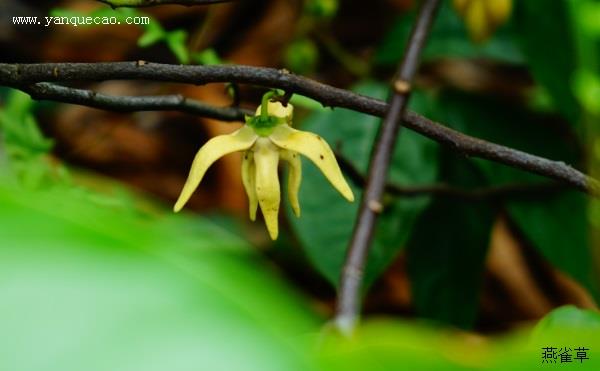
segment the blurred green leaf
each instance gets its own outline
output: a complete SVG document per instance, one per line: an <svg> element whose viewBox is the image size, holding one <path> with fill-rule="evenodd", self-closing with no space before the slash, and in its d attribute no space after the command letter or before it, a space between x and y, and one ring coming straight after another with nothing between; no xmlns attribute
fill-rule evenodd
<svg viewBox="0 0 600 371"><path fill-rule="evenodd" d="M518 47L514 42L514 30L511 23L499 29L488 42L481 45L474 44L469 40L465 26L452 8L449 1L444 1L436 18L426 46L423 52L423 60L431 60L441 58L486 58L508 63L519 64L523 62L523 57ZM375 59L376 63L384 65L396 65L402 56L413 24L416 17L416 10L408 14L402 15L379 47Z"/></svg>
<svg viewBox="0 0 600 371"><path fill-rule="evenodd" d="M600 115L600 76L588 70L582 69L577 72L573 80L574 91L577 97L586 110L595 115Z"/></svg>
<svg viewBox="0 0 600 371"><path fill-rule="evenodd" d="M580 108L570 87L572 78L577 66L576 55L569 15L569 11L566 0L530 0L526 1L515 1L515 22L522 51L526 57L527 63L535 80L546 88L553 99L553 105L574 125L578 124L580 116Z"/></svg>
<svg viewBox="0 0 600 371"><path fill-rule="evenodd" d="M538 322L534 329L534 334L539 335L543 334L544 332L569 330L584 331L591 331L600 332L600 313L596 311L580 309L574 306L569 305L555 309Z"/></svg>
<svg viewBox="0 0 600 371"><path fill-rule="evenodd" d="M467 134L524 151L577 166L579 162L578 148L567 128L558 126L551 116L533 114L507 101L500 101L480 96L452 93L443 95L439 100L440 106L436 112L444 113L437 119ZM526 199L520 198L507 201L506 206L510 216L514 220L526 239L547 259L555 266L568 274L596 293L594 272L586 220L586 197L577 191L565 191ZM475 159L474 161L491 184L503 184L511 182L547 182L548 179L490 161Z"/></svg>
<svg viewBox="0 0 600 371"><path fill-rule="evenodd" d="M323 370L363 371L428 370L493 370L502 371L511 370L524 371L554 369L567 370L596 370L600 368L600 332L596 329L569 333L548 331L543 331L532 335L530 329L524 329L498 337L493 337L426 326L422 324L411 322L378 320L365 322L352 338L343 338L332 335L325 337L319 350L320 361ZM590 349L587 353L589 359L581 362L575 360L571 363L542 364L542 347L567 347L575 348L583 346Z"/></svg>
<svg viewBox="0 0 600 371"><path fill-rule="evenodd" d="M11 89L7 94L5 102L0 107L0 130L1 144L0 148L7 161L7 169L0 168L0 173L10 171L25 186L29 188L36 188L42 186L47 186L57 182L69 182L68 172L59 164L52 164L47 155L53 146L53 141L45 137L40 130L33 114L34 102L27 94Z"/></svg>
<svg viewBox="0 0 600 371"><path fill-rule="evenodd" d="M298 296L258 259L256 253L240 240L206 220L185 216L133 214L119 207L107 207L95 203L86 193L63 187L41 192L33 192L0 184L0 296L0 369L48 371L113 370L306 370L309 361L303 337L316 329L317 319Z"/></svg>
<svg viewBox="0 0 600 371"><path fill-rule="evenodd" d="M138 46L143 48L148 47L164 39L166 32L158 22L148 22L150 23L145 27L145 31L143 35L138 39Z"/></svg>
<svg viewBox="0 0 600 371"><path fill-rule="evenodd" d="M217 52L212 48L207 48L201 52L192 54L192 58L196 63L204 65L214 65L223 63Z"/></svg>
<svg viewBox="0 0 600 371"><path fill-rule="evenodd" d="M43 136L32 113L33 105L33 101L28 95L17 90L11 90L6 99L6 101L0 108L0 128L2 131L5 145L16 151L25 152L28 154L34 155L47 152L51 149L53 142Z"/></svg>
<svg viewBox="0 0 600 371"><path fill-rule="evenodd" d="M590 34L590 36L600 37L600 24L597 19L600 19L600 2L593 0L586 0L584 1L580 1L577 5L581 7L581 11L577 15L580 20L580 24L584 30Z"/></svg>
<svg viewBox="0 0 600 371"><path fill-rule="evenodd" d="M302 208L302 218L297 218L288 210L290 220L309 258L317 269L336 286L354 223L361 194L359 187L352 185L357 201L348 204L329 184L317 168L305 161L302 187L300 193L300 201ZM341 109L331 111L315 113L303 122L302 129L315 132L324 137L334 149L339 147L341 154L365 175L372 146L380 119ZM368 261L365 278L367 285L373 282L391 262L406 242L415 220L428 203L428 198L403 199L386 201L384 210L379 219L375 240ZM437 146L431 141L407 130L403 130L400 135L390 172L391 181L401 184L420 184L431 183L437 176ZM373 82L366 82L356 87L357 92L374 97L384 98L388 89L386 85ZM412 107L422 112L427 110L428 99L424 95L417 93L412 97Z"/></svg>
<svg viewBox="0 0 600 371"><path fill-rule="evenodd" d="M167 33L165 37L166 42L168 46L171 51L176 57L180 63L185 64L189 64L190 58L186 44L187 36L187 32L183 30L175 30Z"/></svg>
<svg viewBox="0 0 600 371"><path fill-rule="evenodd" d="M418 324L399 321L379 321L368 321L360 327L352 338L345 338L331 334L322 343L319 355L323 370L358 371L370 370L375 371L411 370L472 370L483 363L471 355L478 350L478 345L468 347L466 342L443 331L434 331L433 328Z"/></svg>
<svg viewBox="0 0 600 371"><path fill-rule="evenodd" d="M314 71L319 59L319 50L313 41L307 38L303 38L295 41L288 46L284 56L285 66L291 71L298 74L304 74L311 73Z"/></svg>
<svg viewBox="0 0 600 371"><path fill-rule="evenodd" d="M407 268L410 279L413 302L418 315L463 328L471 328L474 324L479 306L479 297L484 267L484 263L489 244L490 233L495 214L490 205L484 202L466 202L460 199L440 197L436 199L432 204L421 216L415 226L407 251ZM464 188L482 187L485 181L474 166L446 152L443 161L441 181Z"/></svg>
<svg viewBox="0 0 600 371"><path fill-rule="evenodd" d="M338 10L339 4L339 0L308 0L304 2L304 11L309 15L316 18L326 19L331 18L335 16Z"/></svg>

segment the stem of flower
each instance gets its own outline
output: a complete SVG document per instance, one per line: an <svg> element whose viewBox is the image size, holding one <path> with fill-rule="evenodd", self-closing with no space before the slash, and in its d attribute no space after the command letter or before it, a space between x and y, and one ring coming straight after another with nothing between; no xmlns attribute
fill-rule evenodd
<svg viewBox="0 0 600 371"><path fill-rule="evenodd" d="M263 95L261 102L261 113L260 111L261 120L267 120L269 115L268 114L268 104L272 97L279 94L274 90L269 91Z"/></svg>

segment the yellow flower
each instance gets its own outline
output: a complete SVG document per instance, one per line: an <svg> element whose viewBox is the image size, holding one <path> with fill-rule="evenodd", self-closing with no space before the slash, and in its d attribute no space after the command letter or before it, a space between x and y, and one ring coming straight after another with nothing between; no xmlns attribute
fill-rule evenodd
<svg viewBox="0 0 600 371"><path fill-rule="evenodd" d="M279 102L271 102L269 92L263 98L263 103L257 108L255 116L247 117L245 126L231 134L218 136L210 140L199 150L194 159L188 178L174 207L175 212L180 211L198 186L207 170L218 158L233 152L244 151L241 170L243 183L249 199L249 215L251 220L255 221L258 205L261 208L269 234L274 241L278 235L278 215L280 203L280 187L277 168L280 158L289 164L288 194L290 204L296 216L300 216L298 193L301 181L301 162L298 154L306 156L319 168L332 185L336 189L351 203L354 199L353 193L345 180L329 145L318 135L308 132L300 131L292 128L293 107L290 103L284 106Z"/></svg>
<svg viewBox="0 0 600 371"><path fill-rule="evenodd" d="M508 18L512 10L512 0L453 0L454 7L458 14L463 18L470 36L473 41L480 43L486 40L490 37L497 27L504 23Z"/></svg>

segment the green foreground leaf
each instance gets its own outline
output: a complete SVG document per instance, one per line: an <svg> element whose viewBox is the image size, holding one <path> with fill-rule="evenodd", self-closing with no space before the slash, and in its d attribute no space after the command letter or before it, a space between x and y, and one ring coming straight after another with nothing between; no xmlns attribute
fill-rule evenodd
<svg viewBox="0 0 600 371"><path fill-rule="evenodd" d="M205 220L186 217L132 213L128 208L108 207L97 204L87 194L70 189L58 188L41 192L30 192L0 185L0 296L0 370L100 370L304 370L307 362L303 336L316 330L317 319L302 301L272 272L266 268L246 244Z"/></svg>

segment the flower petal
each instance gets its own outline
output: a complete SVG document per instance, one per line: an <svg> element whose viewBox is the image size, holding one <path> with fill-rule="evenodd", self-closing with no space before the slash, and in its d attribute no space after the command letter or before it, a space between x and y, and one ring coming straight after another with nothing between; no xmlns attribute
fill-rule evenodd
<svg viewBox="0 0 600 371"><path fill-rule="evenodd" d="M301 183L302 177L302 170L301 161L298 153L292 151L284 150L284 149L280 151L280 157L289 163L288 186L288 198L293 211L296 216L299 217L301 212L299 203L298 194Z"/></svg>
<svg viewBox="0 0 600 371"><path fill-rule="evenodd" d="M471 38L475 43L480 43L486 40L490 35L492 31L492 26L489 22L486 12L486 5L484 1L479 0L473 1L466 7L465 12L464 19Z"/></svg>
<svg viewBox="0 0 600 371"><path fill-rule="evenodd" d="M256 178L254 158L252 151L247 151L243 154L241 171L242 177L242 181L248 197L249 201L249 216L250 220L255 221L258 204L258 200L256 192Z"/></svg>
<svg viewBox="0 0 600 371"><path fill-rule="evenodd" d="M253 148L256 174L256 192L258 199L270 237L274 240L278 237L278 216L280 201L280 188L277 169L279 158L279 150L268 138L259 138Z"/></svg>
<svg viewBox="0 0 600 371"><path fill-rule="evenodd" d="M281 102L275 101L269 101L267 107L267 111L270 116L274 116L280 118L285 118L289 123L293 116L293 109L294 111L293 105L288 103L285 107ZM258 116L261 114L262 106L260 104L256 110L255 115Z"/></svg>
<svg viewBox="0 0 600 371"><path fill-rule="evenodd" d="M257 136L252 128L245 126L240 129L228 135L222 135L212 138L202 146L196 155L192 164L188 178L178 199L174 207L175 212L180 211L200 183L206 171L216 160L225 155L230 153L247 149L251 147L256 140Z"/></svg>
<svg viewBox="0 0 600 371"><path fill-rule="evenodd" d="M343 176L332 151L328 144L319 136L315 134L294 129L285 124L277 126L273 132L269 137L276 145L284 149L298 152L307 157L318 167L329 181L348 201L352 202L354 198L352 191Z"/></svg>

